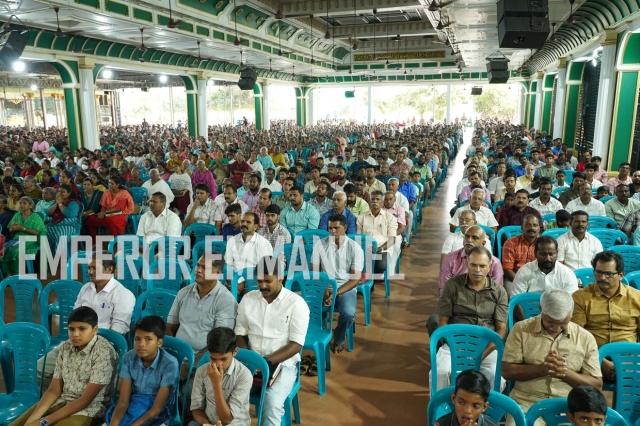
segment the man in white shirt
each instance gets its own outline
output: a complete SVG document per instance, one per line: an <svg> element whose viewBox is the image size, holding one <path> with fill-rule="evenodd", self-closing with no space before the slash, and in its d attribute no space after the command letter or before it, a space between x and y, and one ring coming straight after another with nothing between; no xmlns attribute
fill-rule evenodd
<svg viewBox="0 0 640 426"><path fill-rule="evenodd" d="M167 200L163 192L157 192L152 194L149 203L149 211L143 214L139 223L136 235L143 237L148 241L167 236L174 236L178 237L182 235L182 224L179 217L173 212L166 208Z"/></svg>
<svg viewBox="0 0 640 426"><path fill-rule="evenodd" d="M228 267L234 271L239 272L246 268L255 267L260 259L273 253L273 248L268 240L255 232L258 226L259 218L257 214L252 212L248 212L243 214L241 221L241 233L230 238L227 242L225 257L225 261Z"/></svg>
<svg viewBox="0 0 640 426"><path fill-rule="evenodd" d="M338 178L335 182L331 183L331 187L336 191L344 191L344 186L349 183L346 178L347 173L346 169L342 166L337 166L336 169L336 174Z"/></svg>
<svg viewBox="0 0 640 426"><path fill-rule="evenodd" d="M604 250L601 242L587 231L589 220L589 215L583 211L574 211L571 215L571 230L558 238L558 260L574 271L581 268L592 268L591 261L594 255Z"/></svg>
<svg viewBox="0 0 640 426"><path fill-rule="evenodd" d="M272 168L267 168L266 171L266 180L261 183L261 188L267 188L274 192L283 192L282 186L275 178L275 170Z"/></svg>
<svg viewBox="0 0 640 426"><path fill-rule="evenodd" d="M174 199L174 195L172 191L167 182L160 178L159 173L157 169L152 169L149 173L150 180L146 181L142 186L142 187L147 189L149 195L158 192L163 193L166 199L167 204L171 204Z"/></svg>
<svg viewBox="0 0 640 426"><path fill-rule="evenodd" d="M238 347L252 350L264 357L270 368L283 364L280 373L272 385L268 387L263 399L261 426L279 426L284 412L284 403L291 391L297 376L297 363L301 361L299 353L305 343L310 314L309 307L301 297L282 286L283 269L282 264L274 256L266 256L258 260L256 271L259 290L250 292L245 295L238 307L235 329Z"/></svg>
<svg viewBox="0 0 640 426"><path fill-rule="evenodd" d="M578 281L573 271L561 263L557 262L558 248L558 243L554 238L547 236L541 236L536 240L534 249L536 260L528 263L521 267L516 274L511 287L510 297L520 294L533 292L540 293L552 289L561 289L571 294L578 290Z"/></svg>
<svg viewBox="0 0 640 426"><path fill-rule="evenodd" d="M224 188L223 197L224 195L224 203L219 205L214 213L213 219L215 224L216 228L218 228L218 235L221 235L222 226L229 222L227 217L225 213L224 213L227 207L232 204L240 204L243 214L249 211L249 207L241 200L237 196L237 191L233 185L229 185Z"/></svg>
<svg viewBox="0 0 640 426"><path fill-rule="evenodd" d="M475 214L477 223L483 225L491 227L497 233L498 222L490 209L481 205L484 203L484 190L480 189L473 189L469 203L457 209L450 222L450 232L453 233L458 226L460 214L465 211L473 211Z"/></svg>
<svg viewBox="0 0 640 426"><path fill-rule="evenodd" d="M201 183L196 185L194 189L196 195L194 199L187 209L187 213L184 220L184 224L185 228L193 224L202 223L209 224L213 224L213 215L216 209L216 205L214 200L210 198L210 190L207 184Z"/></svg>
<svg viewBox="0 0 640 426"><path fill-rule="evenodd" d="M470 210L466 210L459 215L458 217L460 232L455 232L451 234L445 239L441 252L440 265L446 255L454 251L462 249L464 246L464 235L467 229L473 226L477 225L476 216L474 212ZM490 236L486 235L485 238L485 243L484 247L488 249L491 254L492 250Z"/></svg>
<svg viewBox="0 0 640 426"><path fill-rule="evenodd" d="M587 213L591 216L597 215L600 216L606 216L606 210L604 205L601 201L597 200L592 197L592 190L591 186L587 181L579 185L578 190L579 198L577 198L568 202L565 208L569 213L576 211L583 211Z"/></svg>
<svg viewBox="0 0 640 426"><path fill-rule="evenodd" d="M555 198L551 197L553 185L548 178L541 178L540 180L539 197L530 201L529 206L534 208L539 211L542 217L546 214L555 213L562 208L562 204Z"/></svg>

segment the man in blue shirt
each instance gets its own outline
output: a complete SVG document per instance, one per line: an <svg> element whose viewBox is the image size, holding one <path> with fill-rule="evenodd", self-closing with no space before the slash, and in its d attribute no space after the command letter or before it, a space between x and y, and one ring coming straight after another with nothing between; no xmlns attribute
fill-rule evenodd
<svg viewBox="0 0 640 426"><path fill-rule="evenodd" d="M336 191L333 195L332 200L333 208L322 215L317 229L328 231L328 227L329 217L335 214L343 215L346 219L347 223L347 227L346 234L357 234L357 228L356 226L357 220L356 216L348 209L346 208L347 202L347 197L345 192L341 191Z"/></svg>
<svg viewBox="0 0 640 426"><path fill-rule="evenodd" d="M528 163L528 160L526 156L527 155L521 154L518 159L520 163L520 165L515 168L516 176L516 177L520 177L525 175L525 167Z"/></svg>
<svg viewBox="0 0 640 426"><path fill-rule="evenodd" d="M292 230L296 234L305 229L317 229L320 219L317 209L305 202L303 196L303 189L299 186L295 186L290 189L289 198L291 204L282 210L280 220L281 225Z"/></svg>
<svg viewBox="0 0 640 426"><path fill-rule="evenodd" d="M416 211L417 189L409 179L409 171L405 169L401 171L399 178L399 184L398 191L408 199L409 205L410 210L413 214L411 219L415 218ZM406 228L407 234L406 232L407 237L411 236L413 225L413 221L414 220L409 220Z"/></svg>
<svg viewBox="0 0 640 426"><path fill-rule="evenodd" d="M364 156L363 151L359 150L356 155L357 160L351 164L350 171L350 175L352 178L358 175L360 170L363 167L365 167L370 164L368 162L364 160Z"/></svg>

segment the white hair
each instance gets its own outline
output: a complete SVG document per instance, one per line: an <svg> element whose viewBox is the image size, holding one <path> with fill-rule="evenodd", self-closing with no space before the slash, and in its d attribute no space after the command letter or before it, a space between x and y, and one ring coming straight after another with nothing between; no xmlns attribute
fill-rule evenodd
<svg viewBox="0 0 640 426"><path fill-rule="evenodd" d="M347 197L345 192L343 191L335 191L333 195L333 199L334 197L335 199L336 195L340 197L341 200L345 200Z"/></svg>
<svg viewBox="0 0 640 426"><path fill-rule="evenodd" d="M550 289L543 293L540 300L540 309L542 314L546 314L553 319L558 321L563 320L572 314L574 306L574 302L571 294L561 289Z"/></svg>

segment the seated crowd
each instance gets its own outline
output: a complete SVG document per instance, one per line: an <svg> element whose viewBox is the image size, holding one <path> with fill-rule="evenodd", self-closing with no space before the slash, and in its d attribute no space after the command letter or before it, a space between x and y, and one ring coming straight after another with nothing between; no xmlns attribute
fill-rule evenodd
<svg viewBox="0 0 640 426"><path fill-rule="evenodd" d="M27 235L46 237L51 252L67 237L133 234L149 243L161 237L189 237L187 230L193 224L208 224L226 243L224 253L212 251L192 260L192 282L178 291L166 318L150 315L131 323L138 294L118 281L120 264L98 244L88 262L88 276L67 319L69 338L40 360L39 368L51 382L38 403L12 421L11 426L83 425L159 425L170 422L178 405L175 389L191 376L164 348L177 338L193 349L196 367L204 356L209 361L194 369L185 412L190 425L250 425L249 399L255 380L244 365L233 358L240 349L250 349L263 357L270 370L277 367L279 373L263 397L261 425L279 425L299 370L318 376L315 358L301 355L311 312L304 298L284 286L286 260L273 254L303 231L326 231L308 252L308 272L327 274L337 285L326 289L321 302L339 314L331 345L333 354L343 353L356 316L357 288L364 280L363 272L393 275L402 250L408 248L422 209L445 173L447 165L462 143L462 125L416 125L401 132L388 125L364 126L327 124L304 128L274 125L271 132L260 132L246 128L211 127L208 137L192 140L182 136L183 129L149 125L102 129L101 148L93 153L82 148L70 154L63 131L31 132L10 130L4 155L5 195L0 195L4 255L0 262L5 277L17 274L24 266L19 243ZM119 360L112 346L98 333L103 328L133 339L132 349ZM371 272L364 264L370 260L352 234L364 235L377 243L377 259ZM255 272L256 291L233 279L248 268ZM26 253L33 254L43 247L27 241ZM118 376L118 395L113 385Z"/></svg>
<svg viewBox="0 0 640 426"><path fill-rule="evenodd" d="M449 324L469 324L491 329L506 343L500 364L493 343L484 349L480 370L492 390L503 391L508 380L512 386L507 393L525 413L537 402L551 398L566 398L579 389L609 386L616 381L616 367L608 357L600 363L599 348L611 342L639 342L640 291L626 282L625 273L636 272L625 269L626 257L617 248L640 244L640 171L632 172L630 163L621 163L616 174L601 169L601 159L586 151L578 160L562 141L534 131L527 133L520 128L488 123L477 127L472 142L466 151L465 178L458 183L456 205L451 212L450 235L443 244L438 290L439 298L436 311L426 323L429 334ZM432 377L432 393L449 385L452 354L444 338L437 345L437 377ZM526 313L517 297L529 293L539 293L539 314ZM481 380L464 379L460 373L456 384L474 382L477 390ZM514 419L508 416L507 425L514 425ZM540 418L535 425L545 424Z"/></svg>

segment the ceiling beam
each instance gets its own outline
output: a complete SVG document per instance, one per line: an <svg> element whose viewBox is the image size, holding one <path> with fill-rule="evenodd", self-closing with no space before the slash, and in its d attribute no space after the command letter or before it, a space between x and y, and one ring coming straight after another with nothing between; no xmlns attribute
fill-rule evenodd
<svg viewBox="0 0 640 426"><path fill-rule="evenodd" d="M344 38L353 37L355 32L355 37L360 38L373 38L375 33L376 38L386 38L388 33L391 38L399 34L402 36L407 35L436 35L437 31L432 26L429 22L422 21L420 22L412 22L397 24L376 24L374 33L374 24L368 24L352 26L335 26L332 31L336 38Z"/></svg>
<svg viewBox="0 0 640 426"><path fill-rule="evenodd" d="M285 16L290 15L312 14L317 15L321 14L326 16L328 3L329 16L336 15L343 15L346 13L354 13L354 0L309 1L305 0L281 4L281 9ZM355 0L355 13L370 12L376 8L379 12L384 11L390 11L420 8L424 6L423 1L419 0L404 0L401 5L384 0Z"/></svg>

